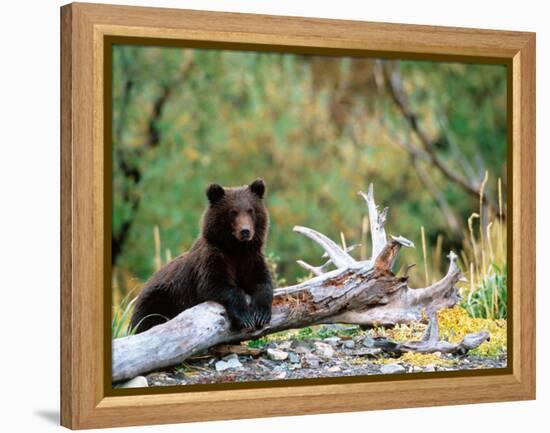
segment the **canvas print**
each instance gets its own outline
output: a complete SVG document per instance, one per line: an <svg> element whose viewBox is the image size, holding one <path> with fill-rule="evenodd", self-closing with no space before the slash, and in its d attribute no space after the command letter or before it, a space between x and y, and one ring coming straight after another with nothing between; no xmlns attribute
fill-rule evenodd
<svg viewBox="0 0 550 433"><path fill-rule="evenodd" d="M508 296L507 220L507 67L502 65L207 48L188 48L119 44L112 48L112 145L111 334L113 387L155 387L300 380L489 370L507 367Z"/></svg>

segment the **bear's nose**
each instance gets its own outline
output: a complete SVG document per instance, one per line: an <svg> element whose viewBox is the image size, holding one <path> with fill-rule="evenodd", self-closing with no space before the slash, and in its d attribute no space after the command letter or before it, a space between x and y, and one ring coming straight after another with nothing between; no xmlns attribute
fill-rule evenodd
<svg viewBox="0 0 550 433"><path fill-rule="evenodd" d="M240 236L245 239L249 238L250 234L250 230L246 228L240 231Z"/></svg>

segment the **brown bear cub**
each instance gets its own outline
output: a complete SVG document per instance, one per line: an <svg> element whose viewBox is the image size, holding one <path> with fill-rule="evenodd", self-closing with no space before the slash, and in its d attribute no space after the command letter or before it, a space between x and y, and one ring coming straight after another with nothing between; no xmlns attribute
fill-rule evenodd
<svg viewBox="0 0 550 433"><path fill-rule="evenodd" d="M265 188L264 180L258 179L246 186L227 189L214 183L207 187L206 194L210 204L203 215L201 233L188 252L181 255L163 267L149 279L137 299L130 325L138 333L165 322L185 310L205 301L215 301L223 305L234 329L260 328L270 321L273 293L271 276L263 255L263 248L266 241L269 219L263 199Z"/></svg>

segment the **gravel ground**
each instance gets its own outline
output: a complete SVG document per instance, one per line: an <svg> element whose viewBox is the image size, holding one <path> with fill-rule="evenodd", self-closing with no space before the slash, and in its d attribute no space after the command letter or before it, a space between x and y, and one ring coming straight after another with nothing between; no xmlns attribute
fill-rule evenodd
<svg viewBox="0 0 550 433"><path fill-rule="evenodd" d="M275 380L389 374L500 368L506 367L507 359L506 354L496 358L491 358L469 355L460 357L436 353L441 361L423 366L418 366L403 362L397 358L392 359L369 346L366 340L358 339L345 340L338 337L332 337L322 340L287 340L280 342L272 342L249 353L241 354L232 353L226 354L208 354L187 360L184 364L170 369L150 373L146 377L149 386L159 386ZM236 347L246 352L246 345Z"/></svg>

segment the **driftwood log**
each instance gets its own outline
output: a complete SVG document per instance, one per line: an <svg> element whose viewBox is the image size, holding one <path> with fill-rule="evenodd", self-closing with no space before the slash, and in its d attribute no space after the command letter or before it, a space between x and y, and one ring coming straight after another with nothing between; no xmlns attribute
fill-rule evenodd
<svg viewBox="0 0 550 433"><path fill-rule="evenodd" d="M438 339L436 314L439 309L453 307L460 299L455 284L462 277L454 252L449 253L449 269L441 280L426 288L412 289L407 284L408 277L393 275L392 268L401 247L414 247L413 243L402 237L392 237L388 242L385 230L387 208L379 212L374 200L372 184L367 194L359 192L368 205L372 243L372 254L369 260L357 261L345 250L323 234L309 228L297 226L294 231L302 234L319 244L324 250L328 259L322 266L314 266L298 260L300 265L313 273L315 277L300 284L275 290L271 322L259 330L232 330L224 308L215 302L205 302L185 311L166 323L152 328L146 332L113 340L112 349L112 381L118 381L128 379L145 372L178 364L193 355L217 345L256 338L279 331L320 324L339 323L389 326L423 320L427 317L431 318L426 336L421 342L395 343L386 340L377 342L377 346L390 352L414 351L419 352L464 352L484 342L488 337L487 333L469 334L461 344L453 345ZM328 265L333 265L336 269L326 272Z"/></svg>

